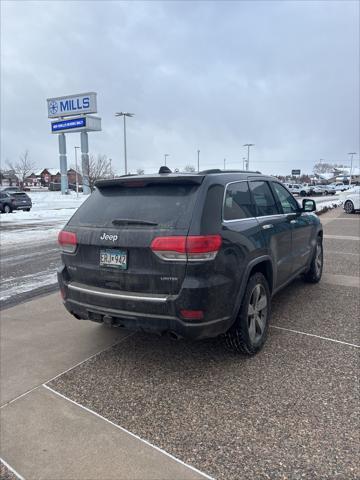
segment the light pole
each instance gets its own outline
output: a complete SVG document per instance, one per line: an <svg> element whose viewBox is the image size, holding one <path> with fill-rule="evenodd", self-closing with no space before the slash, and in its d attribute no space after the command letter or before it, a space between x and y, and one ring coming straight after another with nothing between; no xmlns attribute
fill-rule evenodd
<svg viewBox="0 0 360 480"><path fill-rule="evenodd" d="M353 160L353 156L356 155L356 152L349 152L348 154L350 157L350 176L349 185L351 185L352 174Z"/></svg>
<svg viewBox="0 0 360 480"><path fill-rule="evenodd" d="M200 151L198 148L197 153L197 170L199 174L200 168Z"/></svg>
<svg viewBox="0 0 360 480"><path fill-rule="evenodd" d="M164 164L166 167L167 163L167 157L171 156L169 155L171 154L166 154L168 153L164 154L164 162L165 162Z"/></svg>
<svg viewBox="0 0 360 480"><path fill-rule="evenodd" d="M242 158L243 162L243 170L245 170L246 161L246 157L244 157Z"/></svg>
<svg viewBox="0 0 360 480"><path fill-rule="evenodd" d="M224 171L226 168L226 158L224 158Z"/></svg>
<svg viewBox="0 0 360 480"><path fill-rule="evenodd" d="M125 175L127 175L127 158L126 139L126 117L132 117L136 114L132 113L126 112L118 112L114 114L116 115L114 116L119 117L123 116L124 120L124 163Z"/></svg>
<svg viewBox="0 0 360 480"><path fill-rule="evenodd" d="M251 146L255 146L255 144L248 143L243 145L244 146L246 146L248 150L247 152L247 156L246 169L248 172L249 168L249 164L250 152L250 148Z"/></svg>
<svg viewBox="0 0 360 480"><path fill-rule="evenodd" d="M77 154L77 149L81 149L80 148L79 146L74 146L75 154L75 162L76 178L76 193L78 199L78 171Z"/></svg>

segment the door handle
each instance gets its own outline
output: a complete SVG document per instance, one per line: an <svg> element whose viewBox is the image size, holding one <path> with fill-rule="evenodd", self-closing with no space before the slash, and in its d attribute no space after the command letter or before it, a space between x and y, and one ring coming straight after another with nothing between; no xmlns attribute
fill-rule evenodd
<svg viewBox="0 0 360 480"><path fill-rule="evenodd" d="M294 219L290 220L291 225L292 224L294 224L298 223L298 221Z"/></svg>
<svg viewBox="0 0 360 480"><path fill-rule="evenodd" d="M272 224L266 224L261 227L264 229L264 230L273 228L275 226Z"/></svg>

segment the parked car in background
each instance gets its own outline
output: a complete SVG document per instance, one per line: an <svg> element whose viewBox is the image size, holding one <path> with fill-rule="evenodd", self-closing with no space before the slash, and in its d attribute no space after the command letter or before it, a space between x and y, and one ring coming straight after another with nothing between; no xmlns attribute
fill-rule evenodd
<svg viewBox="0 0 360 480"><path fill-rule="evenodd" d="M0 212L3 213L10 213L12 212L14 208L13 204L14 200L13 199L9 193L5 191L0 191Z"/></svg>
<svg viewBox="0 0 360 480"><path fill-rule="evenodd" d="M344 182L337 182L329 185L330 186L331 186L336 189L334 190L337 192L342 192L347 190L351 187L347 184L342 183Z"/></svg>
<svg viewBox="0 0 360 480"><path fill-rule="evenodd" d="M19 192L22 190L19 187L15 186L8 186L4 187L0 187L0 191L3 192Z"/></svg>
<svg viewBox="0 0 360 480"><path fill-rule="evenodd" d="M341 197L343 200L343 205L345 212L349 214L354 213L359 210L360 210L360 186L356 186L352 188L351 188L342 195Z"/></svg>
<svg viewBox="0 0 360 480"><path fill-rule="evenodd" d="M331 185L318 185L318 189L319 187L322 191L324 195L335 195L337 193L335 188L334 186L330 184Z"/></svg>
<svg viewBox="0 0 360 480"><path fill-rule="evenodd" d="M304 197L311 194L310 193L311 191L309 187L301 184L292 184L286 183L284 184L292 194L296 194L301 196Z"/></svg>
<svg viewBox="0 0 360 480"><path fill-rule="evenodd" d="M269 327L272 296L301 274L306 282L315 283L320 282L323 266L323 230L319 218L312 213L317 208L313 199L302 199L302 207L288 190L275 178L262 175L257 172L236 172L213 170L192 174L163 174L161 170L159 175L124 177L96 182L95 190L79 208L59 234L63 265L58 271L58 280L65 307L76 319L85 319L113 326L195 339L225 335L228 346L236 351L251 355L257 353L265 342ZM292 292L294 302L297 295Z"/></svg>
<svg viewBox="0 0 360 480"><path fill-rule="evenodd" d="M32 207L32 203L31 199L25 192L21 191L17 191L13 192L12 191L8 192L5 192L10 195L13 200L12 205L12 209L15 210L19 210L30 211Z"/></svg>
<svg viewBox="0 0 360 480"><path fill-rule="evenodd" d="M323 189L318 185L309 185L310 191L310 195L323 195L324 193Z"/></svg>

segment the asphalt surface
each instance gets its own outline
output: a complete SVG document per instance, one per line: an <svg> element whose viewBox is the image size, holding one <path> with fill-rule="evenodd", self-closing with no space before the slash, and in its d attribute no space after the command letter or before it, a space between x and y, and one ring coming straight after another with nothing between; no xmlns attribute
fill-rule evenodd
<svg viewBox="0 0 360 480"><path fill-rule="evenodd" d="M256 357L248 358L226 352L221 340L175 342L165 338L137 333L116 346L64 374L49 384L54 389L69 398L89 408L217 479L360 479L359 456L359 386L357 376L359 369L359 287L359 241L352 240L358 233L360 215L348 216L338 209L322 216L325 226L325 267L323 281L316 285L305 284L299 279L273 299L272 327L265 347Z"/></svg>
<svg viewBox="0 0 360 480"><path fill-rule="evenodd" d="M0 290L0 308L3 308L15 305L34 296L55 290L56 286L56 271L60 263L60 252L56 241L53 239L34 243L25 241L24 244L4 245L0 246L0 267L1 271ZM13 226L3 226L2 231L9 231L15 228ZM24 239L26 239L27 228L21 228L24 232ZM43 224L37 228L43 229Z"/></svg>

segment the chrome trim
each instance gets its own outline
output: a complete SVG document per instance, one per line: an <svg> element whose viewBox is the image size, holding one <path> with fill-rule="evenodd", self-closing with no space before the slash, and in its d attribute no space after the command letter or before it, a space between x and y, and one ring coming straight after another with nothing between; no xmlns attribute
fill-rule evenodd
<svg viewBox="0 0 360 480"><path fill-rule="evenodd" d="M166 303L168 299L168 295L150 296L146 296L137 294L116 292L112 292L105 289L87 288L74 284L69 283L67 286L70 290L78 291L82 293L90 294L104 297L108 298L112 298L128 300L141 301L145 301L159 303Z"/></svg>

